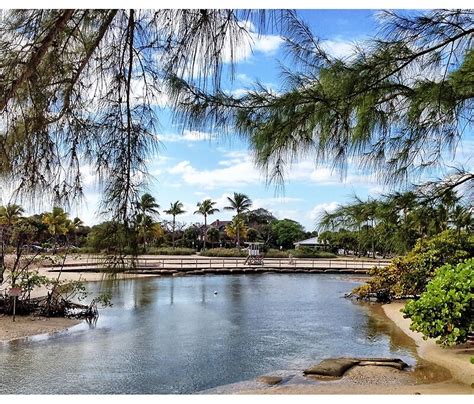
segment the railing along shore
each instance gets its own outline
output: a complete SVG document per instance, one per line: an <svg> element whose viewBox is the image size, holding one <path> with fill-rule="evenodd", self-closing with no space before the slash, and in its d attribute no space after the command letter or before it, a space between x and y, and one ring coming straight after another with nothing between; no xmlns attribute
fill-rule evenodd
<svg viewBox="0 0 474 404"><path fill-rule="evenodd" d="M133 260L129 256L124 259L125 266L129 266L128 272L155 273L159 274L188 273L194 274L199 273L225 273L281 271L290 272L319 272L366 273L375 266L379 267L387 265L389 261L384 260L334 259L288 258L265 258L262 265L245 265L245 258L229 257L188 257L140 256ZM72 272L101 272L111 266L111 261L105 256L94 256L88 255L66 260L65 265L55 264L45 267L51 271L58 271L62 265L63 271Z"/></svg>

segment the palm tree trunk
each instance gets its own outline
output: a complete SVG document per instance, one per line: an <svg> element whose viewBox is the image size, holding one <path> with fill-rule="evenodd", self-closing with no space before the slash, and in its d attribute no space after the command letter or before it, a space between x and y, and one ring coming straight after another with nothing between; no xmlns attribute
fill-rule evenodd
<svg viewBox="0 0 474 404"><path fill-rule="evenodd" d="M205 250L206 249L207 233L207 215L204 215L205 224L204 233L204 245L203 249Z"/></svg>
<svg viewBox="0 0 474 404"><path fill-rule="evenodd" d="M372 220L372 253L373 259L375 259L375 220L373 217Z"/></svg>
<svg viewBox="0 0 474 404"><path fill-rule="evenodd" d="M237 235L236 233L237 239L237 248L241 247L240 246L240 227L237 227ZM237 214L237 218L238 218L240 213L238 211Z"/></svg>
<svg viewBox="0 0 474 404"><path fill-rule="evenodd" d="M173 219L172 232L172 244L174 250L175 247L175 215L173 215Z"/></svg>

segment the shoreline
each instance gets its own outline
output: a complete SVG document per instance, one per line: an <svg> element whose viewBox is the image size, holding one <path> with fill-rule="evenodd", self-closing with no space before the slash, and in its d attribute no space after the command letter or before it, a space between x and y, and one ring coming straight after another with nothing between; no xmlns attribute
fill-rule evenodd
<svg viewBox="0 0 474 404"><path fill-rule="evenodd" d="M380 315L374 311L370 314L375 317L383 316L388 320L389 326L395 328L398 334L398 338L408 339L414 347L418 359L416 369L401 372L391 369L368 366L349 369L342 378L335 380L328 380L322 381L303 375L301 370L297 372L281 370L262 375L254 379L222 386L201 392L199 394L278 394L299 395L303 394L326 395L338 394L342 395L403 394L453 394L472 395L474 391L474 365L470 363L470 357L474 355L474 348L442 348L433 339L423 340L422 335L409 329L410 320L404 318L400 310L405 304L400 302L380 305ZM282 382L274 385L267 385L257 381L263 377L276 377L282 377Z"/></svg>
<svg viewBox="0 0 474 404"><path fill-rule="evenodd" d="M474 365L470 363L470 357L474 356L474 348L466 348L462 346L455 348L443 348L433 339L424 340L421 333L415 332L409 329L410 320L403 318L403 314L399 311L405 304L400 302L393 302L393 303L382 305L384 312L389 319L408 336L415 342L418 356L428 361L432 362L449 370L454 380L469 386L474 382Z"/></svg>
<svg viewBox="0 0 474 404"><path fill-rule="evenodd" d="M0 315L0 343L6 343L30 337L36 337L42 335L68 331L70 328L81 323L82 320L58 317L24 316L16 316L16 321L12 322L12 316Z"/></svg>
<svg viewBox="0 0 474 404"><path fill-rule="evenodd" d="M392 303L378 306L371 314L374 318L382 316L390 327L397 330L398 336L410 341L414 351L421 362L422 371L417 370L398 372L391 369L369 366L351 369L341 379L324 381L304 377L301 371L295 369L291 371L275 371L265 376L282 376L282 383L270 386L253 379L229 385L219 386L208 391L196 392L198 394L392 394L474 394L474 389L470 386L474 381L474 366L470 362L470 357L474 355L474 348L443 348L436 344L434 340L423 340L421 334L409 330L410 320L404 318L400 310L405 303L393 302ZM50 318L27 316L17 316L17 322L12 322L11 316L0 315L0 344L30 337L66 331L83 321L66 318ZM82 279L91 282L103 280L104 273ZM144 275L131 274L123 278L139 278ZM436 375L436 367L444 372L444 376ZM74 273L75 277L82 274Z"/></svg>

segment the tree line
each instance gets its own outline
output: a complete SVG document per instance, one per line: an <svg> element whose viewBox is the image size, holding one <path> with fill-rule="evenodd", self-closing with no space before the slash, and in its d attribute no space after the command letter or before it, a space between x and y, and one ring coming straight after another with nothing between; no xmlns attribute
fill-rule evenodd
<svg viewBox="0 0 474 404"><path fill-rule="evenodd" d="M160 215L160 207L155 197L148 193L143 194L135 206L135 211L131 221L127 224L112 220L103 222L93 226L86 226L79 217L72 219L61 207L54 207L52 211L27 217L23 216L24 210L20 205L12 204L0 207L0 233L3 251L14 247L21 237L21 248L32 249L46 249L50 251L65 249L90 252L125 253L142 253L153 252L157 247L186 248L196 250L217 247L243 247L243 242L263 242L265 248L290 249L294 248L293 243L302 239L315 236L317 232L306 232L302 224L290 219L278 220L270 211L261 208L252 209L252 200L245 194L236 192L228 198L224 210L236 212L230 221L217 221L211 227L208 218L220 212L215 201L208 199L198 202L194 214L203 217L203 223L186 224L178 221L180 215L186 213L183 203L179 200L171 203L168 209L163 209L161 213L172 216L171 220L162 219Z"/></svg>
<svg viewBox="0 0 474 404"><path fill-rule="evenodd" d="M351 203L338 206L333 212L324 212L319 220L320 240L340 249L346 253L350 251L358 255L371 255L375 258L376 252L384 257L405 254L413 248L418 239L434 236L448 229L454 229L458 233L462 231L473 231L474 225L472 207L451 189L438 198L422 198L414 191L396 192L377 199L362 200L356 196Z"/></svg>

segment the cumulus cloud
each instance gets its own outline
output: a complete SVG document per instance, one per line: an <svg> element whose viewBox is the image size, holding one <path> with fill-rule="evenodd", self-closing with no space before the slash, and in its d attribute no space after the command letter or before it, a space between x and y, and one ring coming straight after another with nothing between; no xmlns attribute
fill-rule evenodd
<svg viewBox="0 0 474 404"><path fill-rule="evenodd" d="M330 55L337 58L343 58L341 59L350 58L354 53L355 47L354 42L342 39L331 39L329 40L325 40L321 41L321 45L324 51L325 51Z"/></svg>
<svg viewBox="0 0 474 404"><path fill-rule="evenodd" d="M253 208L257 209L258 208L263 208L271 211L272 209L279 208L282 206L294 203L302 202L304 200L300 198L288 197L276 197L272 198L257 198L253 200Z"/></svg>
<svg viewBox="0 0 474 404"><path fill-rule="evenodd" d="M321 216L325 211L330 213L335 211L336 209L339 205L339 203L335 201L334 201L327 203L323 203L315 205L311 210L308 215L310 220L314 223L319 220Z"/></svg>
<svg viewBox="0 0 474 404"><path fill-rule="evenodd" d="M165 143L168 142L189 142L208 141L214 139L216 135L206 132L190 130L184 130L182 134L177 133L165 134L160 134L156 135L157 139Z"/></svg>
<svg viewBox="0 0 474 404"><path fill-rule="evenodd" d="M257 183L262 180L261 175L253 166L249 161L244 161L222 168L201 170L193 167L189 161L182 161L167 171L172 174L178 174L186 184L201 187L205 189L214 189L218 187L233 186L243 186Z"/></svg>
<svg viewBox="0 0 474 404"><path fill-rule="evenodd" d="M273 54L280 46L283 42L283 39L277 35L270 35L260 34L255 31L257 31L254 25L248 21L244 21L240 24L247 29L249 35L245 35L236 47L231 51L230 41L228 47L223 53L223 60L225 63L236 62L242 62L247 60L256 52L266 54Z"/></svg>
<svg viewBox="0 0 474 404"><path fill-rule="evenodd" d="M183 160L167 170L168 173L180 176L184 184L201 187L208 190L220 187L230 187L263 184L265 180L264 174L255 167L250 155L248 152L238 151L223 152L223 159L220 160L217 167L202 169L197 168L188 160ZM339 184L344 185L354 185L372 188L378 184L374 176L359 172L354 169L350 170L351 174L343 178L336 172L327 167L315 167L314 162L307 160L303 160L290 166L285 174L285 182L300 182L302 181L323 186Z"/></svg>

